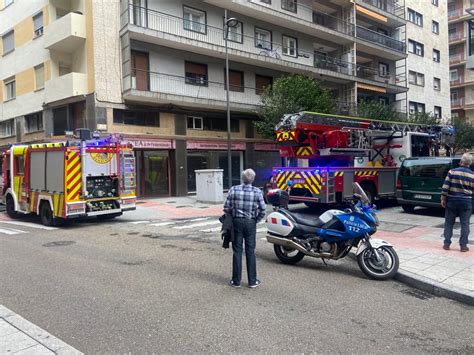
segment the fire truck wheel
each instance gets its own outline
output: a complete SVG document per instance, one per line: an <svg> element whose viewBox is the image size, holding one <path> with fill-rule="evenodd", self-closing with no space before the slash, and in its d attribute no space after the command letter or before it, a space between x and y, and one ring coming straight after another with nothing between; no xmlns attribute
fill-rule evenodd
<svg viewBox="0 0 474 355"><path fill-rule="evenodd" d="M54 226L55 224L55 219L53 215L53 213L48 202L43 202L41 203L40 212L40 216L42 224L46 226Z"/></svg>
<svg viewBox="0 0 474 355"><path fill-rule="evenodd" d="M13 198L11 195L8 195L6 201L6 211L9 217L12 218L18 218L19 216L19 215L15 210L15 206Z"/></svg>

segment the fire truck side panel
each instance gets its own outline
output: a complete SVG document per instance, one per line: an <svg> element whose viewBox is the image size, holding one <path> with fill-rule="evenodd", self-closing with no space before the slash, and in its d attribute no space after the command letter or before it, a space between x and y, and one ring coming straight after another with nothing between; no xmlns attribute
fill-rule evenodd
<svg viewBox="0 0 474 355"><path fill-rule="evenodd" d="M396 192L396 178L397 170L395 169L389 169L385 171L383 170L379 170L377 195L380 196L394 195Z"/></svg>
<svg viewBox="0 0 474 355"><path fill-rule="evenodd" d="M14 198L16 201L16 209L22 212L26 212L27 206L27 193L26 188L24 185L25 160L26 146L15 146L13 150L13 154L11 157L13 161L12 164L13 168L12 179L12 189L15 197Z"/></svg>
<svg viewBox="0 0 474 355"><path fill-rule="evenodd" d="M66 202L70 202L79 201L82 190L81 160L80 153L78 149L68 149L66 153L67 154L65 183L66 189Z"/></svg>

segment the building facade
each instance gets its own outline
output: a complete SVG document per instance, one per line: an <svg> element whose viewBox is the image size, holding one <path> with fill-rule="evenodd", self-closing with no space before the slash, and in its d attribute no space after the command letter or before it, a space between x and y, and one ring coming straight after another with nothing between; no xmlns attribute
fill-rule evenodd
<svg viewBox="0 0 474 355"><path fill-rule="evenodd" d="M443 122L451 122L451 111L449 73L449 57L447 4L446 0L405 0L407 24L406 28L408 57L407 62L408 84L409 90L407 96L409 114L420 112L430 113L437 117L441 118Z"/></svg>
<svg viewBox="0 0 474 355"><path fill-rule="evenodd" d="M62 138L64 132L83 127L119 135L135 147L138 177L139 196L184 195L195 190L194 169L223 168L226 185L227 166L224 8L221 0L107 0L102 1L82 0L0 0L0 32L2 36L0 66L0 147L13 143ZM259 138L254 126L262 90L283 74L300 73L316 78L332 91L342 114L357 114L357 104L364 100L376 100L396 107L405 115L407 111L406 24L404 3L392 0L244 0L225 1L229 17L235 17L239 22L228 33L233 181L237 184L242 168L255 168L260 184L271 175L271 166L281 163L273 142Z"/></svg>
<svg viewBox="0 0 474 355"><path fill-rule="evenodd" d="M472 70L468 69L467 63L468 53L468 45L467 40L469 31L468 24L468 19L472 17L465 11L474 5L473 1L467 0L448 0L448 6L449 36L449 49L450 55L449 59L450 65L450 77L451 89L450 93L452 109L452 118L461 118L474 124L474 75Z"/></svg>

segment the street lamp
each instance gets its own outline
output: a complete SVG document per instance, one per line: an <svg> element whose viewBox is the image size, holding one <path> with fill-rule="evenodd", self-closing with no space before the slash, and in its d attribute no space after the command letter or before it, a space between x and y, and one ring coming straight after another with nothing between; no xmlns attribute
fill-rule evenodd
<svg viewBox="0 0 474 355"><path fill-rule="evenodd" d="M235 18L228 18L227 13L227 9L225 9L225 20L224 25L225 37L224 35L225 43L225 55L226 79L225 77L226 85L226 97L227 119L227 147L228 169L228 188L230 189L232 185L232 166L231 135L231 124L230 113L229 90L229 69L228 46L228 37L229 29L237 26L239 21Z"/></svg>

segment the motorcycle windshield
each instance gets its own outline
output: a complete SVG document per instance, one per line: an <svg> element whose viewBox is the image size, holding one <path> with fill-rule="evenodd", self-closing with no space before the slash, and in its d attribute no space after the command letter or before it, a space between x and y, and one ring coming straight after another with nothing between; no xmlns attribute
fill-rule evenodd
<svg viewBox="0 0 474 355"><path fill-rule="evenodd" d="M359 183L355 182L353 184L354 193L359 194L361 197L361 202L365 205L370 205L370 201L368 197L362 188Z"/></svg>

